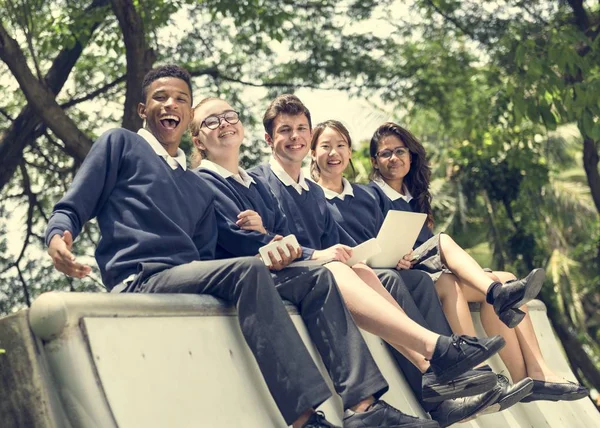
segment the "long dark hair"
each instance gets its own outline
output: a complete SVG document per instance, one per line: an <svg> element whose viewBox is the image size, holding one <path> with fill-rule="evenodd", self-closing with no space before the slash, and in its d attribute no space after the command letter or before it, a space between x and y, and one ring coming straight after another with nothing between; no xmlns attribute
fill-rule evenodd
<svg viewBox="0 0 600 428"><path fill-rule="evenodd" d="M394 136L401 140L409 150L411 162L409 172L404 178L403 182L417 203L417 207L420 212L427 214L427 223L428 227L433 228L434 223L431 205L431 195L429 189L431 177L431 169L428 162L425 149L418 139L409 131L402 127L392 122L387 122L377 128L371 139L369 149L372 162L372 169L369 178L373 179L378 177L382 178L378 170L374 168L373 164L376 163L376 157L379 145L385 137Z"/></svg>
<svg viewBox="0 0 600 428"><path fill-rule="evenodd" d="M347 142L350 150L352 150L352 141L348 129L340 122L336 120L328 120L318 124L314 127L310 147L313 152L316 150L316 146L319 138L327 128L331 128L340 134ZM318 181L320 177L320 171L316 161L311 158L310 171L311 178L315 181ZM349 164L352 170L352 179L357 175L351 158Z"/></svg>

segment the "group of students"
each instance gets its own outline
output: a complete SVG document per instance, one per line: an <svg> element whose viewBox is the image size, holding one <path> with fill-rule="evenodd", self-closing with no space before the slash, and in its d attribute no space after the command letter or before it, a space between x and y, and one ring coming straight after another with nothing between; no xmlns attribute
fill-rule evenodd
<svg viewBox="0 0 600 428"><path fill-rule="evenodd" d="M375 180L368 186L351 185L342 175L350 162L351 139L344 125L332 120L312 128L310 113L295 95L282 95L273 100L264 114L265 139L273 151L269 162L246 172L238 165L244 130L237 111L222 98L206 97L193 108L192 87L189 74L179 66L169 65L153 69L144 77L142 99L138 111L145 124L137 133L122 129L109 130L95 142L65 196L56 204L46 232L48 251L57 270L79 279L90 273L90 267L79 263L71 251L74 239L88 220L97 218L102 237L95 252L105 286L113 292L212 294L236 305L240 327L285 422L294 427L333 427L323 413L314 410L332 395L286 312L283 299L295 303L344 407L343 427L443 427L488 411L500 411L520 401L576 399L586 395L585 387L564 381L546 366L524 305L538 294L544 278L543 270L535 270L522 281L505 272L486 272L446 234L434 235L428 187L430 175L423 148L409 132L391 122L378 128L370 144ZM405 256L395 269L372 269L362 263L346 266L355 245L375 236L389 209L424 212L429 215L413 253ZM384 338L431 421L404 414L380 398L389 388L370 354L358 327ZM293 233L301 246L270 255L264 262L257 257L260 247ZM476 339L467 301L482 301L482 322L490 337ZM509 369L514 385L483 363L498 351ZM179 142L188 129L194 143L191 170ZM312 181L303 177L302 162L310 151Z"/></svg>

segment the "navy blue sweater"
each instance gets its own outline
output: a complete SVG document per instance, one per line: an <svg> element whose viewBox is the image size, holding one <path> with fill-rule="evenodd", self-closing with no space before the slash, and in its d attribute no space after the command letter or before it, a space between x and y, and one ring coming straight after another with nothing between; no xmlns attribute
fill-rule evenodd
<svg viewBox="0 0 600 428"><path fill-rule="evenodd" d="M338 225L345 233L340 234L343 244L354 245L353 242L359 244L372 238L376 237L383 222L384 216L378 205L378 197L372 189L366 186L356 184L352 184L354 196L346 195L343 200L337 197L327 200L328 207L335 221ZM352 242L344 242L343 236L347 234L352 238Z"/></svg>
<svg viewBox="0 0 600 428"><path fill-rule="evenodd" d="M285 186L273 172L270 165L266 164L253 168L249 171L250 175L265 180L271 190L277 199L288 220L290 230L296 237L302 246L318 250L326 249L341 242L352 242L348 245L356 245L350 237L346 236L341 241L339 229L328 208L325 196L319 185L307 180L309 190L300 194L291 186Z"/></svg>
<svg viewBox="0 0 600 428"><path fill-rule="evenodd" d="M254 177L255 183L248 188L237 181L232 177L224 178L216 172L201 167L194 170L209 183L215 196L215 204L218 232L216 258L227 258L243 256L254 256L258 253L259 248L269 243L275 235L285 236L290 234L286 217L281 210L277 201L268 187L260 178ZM263 226L267 231L266 235L260 232L240 229L236 224L238 214L246 210L255 210L261 217ZM309 260L315 250L304 248L302 259Z"/></svg>
<svg viewBox="0 0 600 428"><path fill-rule="evenodd" d="M55 234L70 230L75 238L88 220L97 217L102 236L95 253L104 284L110 289L137 271L145 263L162 263L174 266L197 260L214 258L217 235L212 192L207 191L207 183L191 170L184 171L180 166L174 170L156 153L147 141L137 134L124 129L114 129L103 134L93 145L67 193L55 206L46 231L46 244Z"/></svg>
<svg viewBox="0 0 600 428"><path fill-rule="evenodd" d="M372 181L367 185L374 190L380 208L384 216L387 214L388 210L395 210L413 212L420 212L416 204L416 199L413 198L410 203L401 198L393 201L386 195L378 184ZM419 246L435 235L427 225L427 222L425 222L418 236L413 249Z"/></svg>

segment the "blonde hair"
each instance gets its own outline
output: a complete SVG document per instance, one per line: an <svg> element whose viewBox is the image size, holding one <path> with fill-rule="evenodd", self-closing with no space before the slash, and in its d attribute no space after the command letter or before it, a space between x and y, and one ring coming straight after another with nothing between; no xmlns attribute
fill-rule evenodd
<svg viewBox="0 0 600 428"><path fill-rule="evenodd" d="M196 144L193 144L192 151L190 158L190 164L191 168L195 168L199 166L201 162L206 156L205 152L197 147ZM192 142L194 137L198 138L202 141L203 138L200 132L202 120L201 120L195 115L189 126L189 130L192 137ZM212 96L214 97L207 97L201 100L194 108L194 113L203 105L211 101L218 100L222 100L221 98Z"/></svg>

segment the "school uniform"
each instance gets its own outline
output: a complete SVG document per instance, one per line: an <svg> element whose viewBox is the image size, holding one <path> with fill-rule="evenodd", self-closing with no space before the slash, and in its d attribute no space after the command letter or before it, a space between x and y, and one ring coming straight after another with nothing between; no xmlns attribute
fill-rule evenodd
<svg viewBox="0 0 600 428"><path fill-rule="evenodd" d="M422 228L413 247L413 253L416 257L413 263L413 268L426 272L435 283L443 273L452 273L444 264L441 258L439 247L440 234L434 234L425 222ZM411 212L420 212L416 203L417 202L405 187L405 194L399 193L381 179L377 179L370 182L368 186L372 189L376 197L377 203L383 213L384 217L390 209L395 210Z"/></svg>
<svg viewBox="0 0 600 428"><path fill-rule="evenodd" d="M89 219L97 218L102 237L96 250L96 258L105 286L114 292L210 294L224 299L236 306L241 330L254 355L268 387L285 421L290 424L309 408L317 406L330 396L330 392L296 330L275 288L269 270L255 256L230 260L213 260L217 241L214 195L209 191L207 182L186 168L185 155L180 150L175 157L170 156L150 132L141 129L137 134L124 129L114 129L105 133L95 142L66 194L55 206L46 231L46 244L56 235L68 230L76 237Z"/></svg>
<svg viewBox="0 0 600 428"><path fill-rule="evenodd" d="M436 291L431 280L424 273L413 270L398 271L390 269L375 269L385 287L405 311L409 317L422 326L441 335L451 335L452 331L444 314ZM358 243L376 237L384 219L383 213L379 206L378 197L370 187L351 183L343 177L343 189L341 193L322 188L330 211L336 223ZM391 352L399 365L416 397L420 400L422 375L420 371L409 361L392 347L390 347ZM390 281L387 277L398 275L403 279L402 283ZM426 411L434 407L427 403L420 402Z"/></svg>
<svg viewBox="0 0 600 428"><path fill-rule="evenodd" d="M318 350L346 410L370 395L379 397L389 388L378 369L360 333L344 303L331 272L322 266L323 262L310 260L314 250L304 246L302 257L304 261L292 263L282 270L270 272L275 286L281 297L297 305L313 342ZM265 183L260 178L251 178L241 167L236 175L219 165L204 159L196 172L209 183L215 197L214 201L218 234L216 249L217 258L228 257L253 256L276 235L286 236L290 233L286 217L280 210L278 202ZM260 215L266 234L242 229L235 224L239 213L246 210L253 210Z"/></svg>

